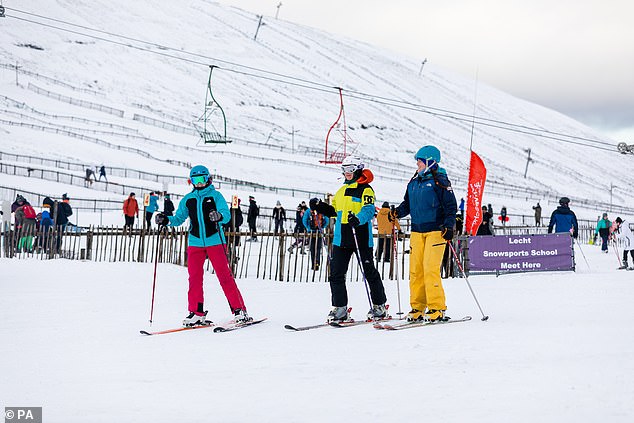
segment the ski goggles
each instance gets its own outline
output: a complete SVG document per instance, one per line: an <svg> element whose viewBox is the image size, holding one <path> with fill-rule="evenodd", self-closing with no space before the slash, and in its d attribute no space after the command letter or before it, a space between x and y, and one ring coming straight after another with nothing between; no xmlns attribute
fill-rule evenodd
<svg viewBox="0 0 634 423"><path fill-rule="evenodd" d="M190 179L192 184L195 185L201 184L205 184L208 182L209 178L209 176L207 175L199 175L197 176L192 176Z"/></svg>
<svg viewBox="0 0 634 423"><path fill-rule="evenodd" d="M347 165L342 165L341 168L343 173L354 173L357 169L357 165L355 164L351 164Z"/></svg>

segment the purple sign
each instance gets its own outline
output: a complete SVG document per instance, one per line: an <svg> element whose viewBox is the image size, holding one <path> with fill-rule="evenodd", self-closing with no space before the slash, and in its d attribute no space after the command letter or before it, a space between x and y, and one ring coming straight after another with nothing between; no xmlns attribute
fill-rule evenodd
<svg viewBox="0 0 634 423"><path fill-rule="evenodd" d="M574 270L572 238L568 233L555 233L557 234L535 235L488 236L476 236L468 238L469 271L516 272Z"/></svg>

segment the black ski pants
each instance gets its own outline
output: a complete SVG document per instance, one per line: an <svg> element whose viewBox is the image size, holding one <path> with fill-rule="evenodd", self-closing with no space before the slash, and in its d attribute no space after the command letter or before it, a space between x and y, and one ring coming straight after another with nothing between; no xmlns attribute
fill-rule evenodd
<svg viewBox="0 0 634 423"><path fill-rule="evenodd" d="M350 260L355 253L355 248L344 248L333 245L329 280L331 289L332 301L332 306L337 307L343 307L348 305L347 289L345 284L347 272ZM363 270L367 280L373 304L378 305L386 304L386 297L384 287L379 273L374 265L373 250L370 246L366 248L360 248L360 255L363 266Z"/></svg>

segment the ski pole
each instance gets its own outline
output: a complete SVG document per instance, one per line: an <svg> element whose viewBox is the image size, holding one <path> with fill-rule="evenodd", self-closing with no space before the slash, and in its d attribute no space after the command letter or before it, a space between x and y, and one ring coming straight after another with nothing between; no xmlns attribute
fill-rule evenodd
<svg viewBox="0 0 634 423"><path fill-rule="evenodd" d="M151 304L151 310L149 322L151 327L153 320L153 314L155 294L156 279L158 260L159 250L161 242L161 233L163 228L167 228L164 226L159 226L157 234L157 244L155 258L152 289Z"/></svg>
<svg viewBox="0 0 634 423"><path fill-rule="evenodd" d="M591 269L584 253L579 242L578 242L575 244L579 247L579 251L581 252L583 258L587 265L589 270L591 270ZM573 236L573 246L575 243L575 239Z"/></svg>
<svg viewBox="0 0 634 423"><path fill-rule="evenodd" d="M350 225L352 231L356 249L355 252L360 269L363 279L367 296L369 303L371 309L373 305L370 296L369 288L366 276L364 271L362 262L360 256L359 244L357 239L356 230L354 226ZM350 211L349 216L352 214Z"/></svg>
<svg viewBox="0 0 634 423"><path fill-rule="evenodd" d="M401 306L400 283L400 277L398 265L398 253L396 223L392 222L393 249L394 269L396 275L397 287L398 309L398 315L400 316L404 314L402 311Z"/></svg>
<svg viewBox="0 0 634 423"><path fill-rule="evenodd" d="M317 219L314 221L316 221L319 233L321 234L322 238L323 245L326 250L327 254L328 262L329 264L331 260L331 253L328 249L328 246L324 231L321 225Z"/></svg>
<svg viewBox="0 0 634 423"><path fill-rule="evenodd" d="M463 276L472 295L482 315L483 316L481 320L484 321L488 320L489 316L485 315L472 288L468 280L468 278L459 260L455 250L451 242L452 241L447 241L447 245L448 244L453 254L455 262L456 262Z"/></svg>
<svg viewBox="0 0 634 423"><path fill-rule="evenodd" d="M619 263L619 267L622 267L622 262L619 253L617 243L615 239L612 240L613 244L614 248L613 248L617 257Z"/></svg>

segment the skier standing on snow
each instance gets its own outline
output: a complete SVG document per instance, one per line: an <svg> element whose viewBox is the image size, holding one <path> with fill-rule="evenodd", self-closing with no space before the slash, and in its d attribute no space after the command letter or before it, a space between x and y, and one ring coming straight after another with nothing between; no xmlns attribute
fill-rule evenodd
<svg viewBox="0 0 634 423"><path fill-rule="evenodd" d="M595 234L599 234L602 239L602 244L601 248L602 252L608 253L608 242L610 235L611 222L608 218L608 213L603 213L602 218L597 224L597 226L595 230Z"/></svg>
<svg viewBox="0 0 634 423"><path fill-rule="evenodd" d="M617 227L615 234L618 239L622 240L623 246L623 261L621 267L618 269L628 269L628 251L631 256L633 261L633 265L629 270L634 270L634 235L627 221L617 217L615 220Z"/></svg>
<svg viewBox="0 0 634 423"><path fill-rule="evenodd" d="M563 233L568 232L576 239L578 236L578 222L575 214L569 207L570 199L566 197L562 197L559 201L559 206L552 212L548 228L548 233L553 233L553 229L557 233Z"/></svg>
<svg viewBox="0 0 634 423"><path fill-rule="evenodd" d="M363 267L363 271L368 284L373 305L367 315L368 319L378 320L388 317L386 305L386 296L381 276L374 265L373 252L372 222L375 211L375 194L370 184L374 178L372 172L366 168L360 157L347 156L342 163L342 171L345 178L344 184L337 192L332 201L332 206L320 200L313 209L327 217L336 217L334 236L330 266L331 270L329 280L331 291L331 299L333 308L326 318L328 322L351 321L348 311L348 297L345 283L349 262L353 254L358 253ZM356 242L354 237L353 228L356 232ZM359 247L357 252L356 243Z"/></svg>
<svg viewBox="0 0 634 423"><path fill-rule="evenodd" d="M190 326L210 324L206 319L207 312L204 308L203 278L205 261L208 256L214 269L237 323L243 323L252 320L247 314L244 302L231 271L225 252L225 241L223 232L219 229L220 225L229 221L231 217L230 211L224 198L213 186L208 169L204 166L199 165L191 168L189 180L193 187L193 191L183 197L174 216L169 217L162 213L158 213L154 220L160 226L180 226L188 217L190 221L187 252L189 280L188 303L189 314L183 321L183 326Z"/></svg>
<svg viewBox="0 0 634 423"><path fill-rule="evenodd" d="M435 146L427 145L419 149L415 156L417 163L417 172L408 184L403 202L392 213L392 218L399 218L411 215L412 227L410 257L410 302L412 309L407 316L407 321L431 321L448 320L445 314L447 308L445 295L440 274L443 257L447 242L453 238L457 205L455 196L445 170L438 166L442 155Z"/></svg>

